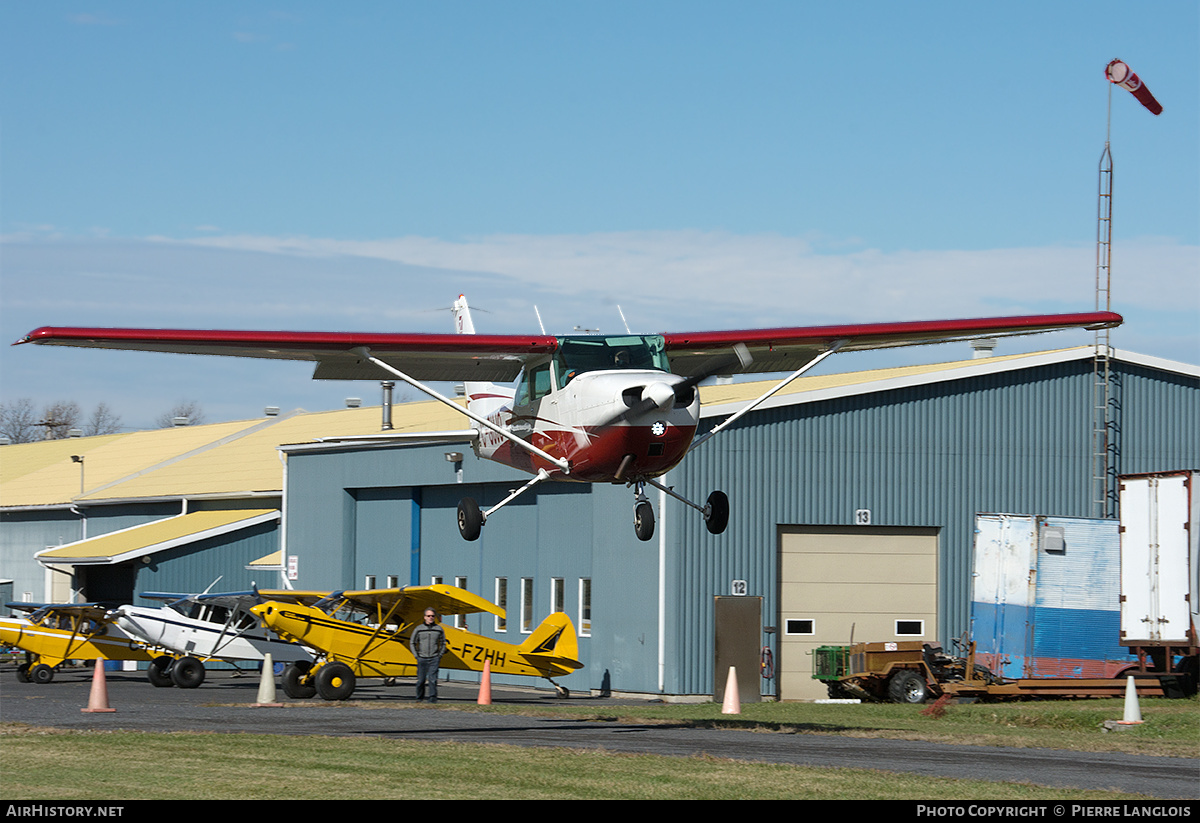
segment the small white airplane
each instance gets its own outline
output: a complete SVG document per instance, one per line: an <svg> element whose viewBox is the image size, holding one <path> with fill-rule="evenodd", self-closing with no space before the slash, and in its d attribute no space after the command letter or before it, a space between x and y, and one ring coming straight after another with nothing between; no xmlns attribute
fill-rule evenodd
<svg viewBox="0 0 1200 823"><path fill-rule="evenodd" d="M214 331L41 327L14 343L314 361L314 379L385 380L397 378L469 418L470 429L445 435L471 438L476 455L532 473L533 478L484 512L471 497L458 505L458 526L464 539L477 540L487 519L522 493L547 480L626 484L634 488L634 527L639 540L652 538L655 516L643 490L650 485L700 512L710 533L722 534L729 520L728 497L715 490L702 505L687 499L657 480L681 462L686 455L834 353L1040 333L1076 328L1111 328L1123 322L1119 314L1100 312L973 319L657 334L477 335L464 296L454 303L455 334L252 331ZM771 388L706 433L696 437L701 410L696 385L711 376L735 373L789 373ZM463 381L467 400L465 408L428 385L434 381ZM437 435L380 434L370 439L437 439ZM516 379L515 387L496 385Z"/></svg>
<svg viewBox="0 0 1200 823"><path fill-rule="evenodd" d="M313 661L311 653L303 646L281 640L263 627L250 609L264 600L256 591L245 592L189 594L143 593L141 598L165 601L161 607L123 605L113 611L111 617L122 631L148 645L159 647L178 656L160 655L151 660L147 673L150 682L160 687L196 688L204 682L206 672L204 662L214 660L235 663L241 661L262 662L269 652L273 662Z"/></svg>

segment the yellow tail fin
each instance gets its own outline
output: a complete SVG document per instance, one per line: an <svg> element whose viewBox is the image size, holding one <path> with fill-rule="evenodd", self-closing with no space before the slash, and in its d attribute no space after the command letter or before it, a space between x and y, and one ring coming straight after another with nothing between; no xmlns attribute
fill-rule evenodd
<svg viewBox="0 0 1200 823"><path fill-rule="evenodd" d="M534 658L563 668L564 672L584 667L578 660L579 655L577 636L572 621L564 612L557 612L548 616L542 623L519 647L519 653L529 658Z"/></svg>

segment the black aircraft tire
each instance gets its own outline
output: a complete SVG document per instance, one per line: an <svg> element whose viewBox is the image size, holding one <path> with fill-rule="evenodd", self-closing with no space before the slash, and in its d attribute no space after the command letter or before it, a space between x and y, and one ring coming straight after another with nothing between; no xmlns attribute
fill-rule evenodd
<svg viewBox="0 0 1200 823"><path fill-rule="evenodd" d="M309 661L298 661L289 664L285 667L282 677L282 686L286 695L293 699L307 699L315 696L317 691L313 681L303 682L303 679L311 669L312 665Z"/></svg>
<svg viewBox="0 0 1200 823"><path fill-rule="evenodd" d="M713 491L707 499L705 518L706 526L709 532L715 535L722 534L726 529L728 524L730 511L728 497L723 491Z"/></svg>
<svg viewBox="0 0 1200 823"><path fill-rule="evenodd" d="M53 680L55 672L54 668L46 664L39 664L33 666L29 669L28 674L30 681L36 684L42 685L50 683Z"/></svg>
<svg viewBox="0 0 1200 823"><path fill-rule="evenodd" d="M170 673L170 668L174 661L174 659L166 655L162 655L152 660L147 669L147 677L150 683L156 687L171 687L175 685Z"/></svg>
<svg viewBox="0 0 1200 823"><path fill-rule="evenodd" d="M655 518L653 508L649 502L641 501L635 505L634 527L636 536L642 541L649 541L653 536L655 528Z"/></svg>
<svg viewBox="0 0 1200 823"><path fill-rule="evenodd" d="M170 668L170 675L172 680L178 688L190 689L199 687L204 681L206 672L202 662L193 656L186 656L177 660Z"/></svg>
<svg viewBox="0 0 1200 823"><path fill-rule="evenodd" d="M474 499L467 497L459 501L457 512L457 520L461 536L468 541L473 541L479 538L483 522L483 516L478 505Z"/></svg>
<svg viewBox="0 0 1200 823"><path fill-rule="evenodd" d="M355 675L349 666L343 663L335 661L327 664L319 669L314 678L317 693L325 700L344 700L349 698L355 689L356 683Z"/></svg>

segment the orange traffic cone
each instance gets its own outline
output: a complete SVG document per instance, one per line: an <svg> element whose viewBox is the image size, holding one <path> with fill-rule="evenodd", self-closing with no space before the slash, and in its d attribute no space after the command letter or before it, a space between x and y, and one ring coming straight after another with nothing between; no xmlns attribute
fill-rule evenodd
<svg viewBox="0 0 1200 823"><path fill-rule="evenodd" d="M725 691L722 712L724 714L740 714L740 703L736 673L736 668L731 666L729 669Z"/></svg>
<svg viewBox="0 0 1200 823"><path fill-rule="evenodd" d="M477 700L477 704L482 705L491 705L491 676L490 661L485 658L482 674L479 692Z"/></svg>
<svg viewBox="0 0 1200 823"><path fill-rule="evenodd" d="M105 660L96 658L89 699L88 707L80 710L85 713L95 713L116 712L108 706L106 679L103 666Z"/></svg>

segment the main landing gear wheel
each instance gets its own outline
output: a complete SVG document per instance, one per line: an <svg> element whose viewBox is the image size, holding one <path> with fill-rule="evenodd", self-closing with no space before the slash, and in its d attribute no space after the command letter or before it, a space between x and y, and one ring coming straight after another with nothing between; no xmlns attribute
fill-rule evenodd
<svg viewBox="0 0 1200 823"><path fill-rule="evenodd" d="M147 669L147 677L153 686L161 688L174 686L174 682L171 677L170 672L170 668L175 659L166 655L161 655L152 660Z"/></svg>
<svg viewBox="0 0 1200 823"><path fill-rule="evenodd" d="M653 509L650 503L645 500L640 500L635 505L634 516L634 523L635 533L639 540L644 541L650 540L654 534L655 520Z"/></svg>
<svg viewBox="0 0 1200 823"><path fill-rule="evenodd" d="M170 668L170 676L176 686L186 689L197 688L203 683L206 674L204 666L199 659L191 656L186 656L177 660Z"/></svg>
<svg viewBox="0 0 1200 823"><path fill-rule="evenodd" d="M316 695L316 689L311 680L304 681L306 676L313 666L310 661L297 661L287 665L283 671L282 684L285 694L292 699L308 699Z"/></svg>
<svg viewBox="0 0 1200 823"><path fill-rule="evenodd" d="M479 507L475 500L468 497L459 501L457 512L457 521L461 536L468 541L477 540L480 534L484 519Z"/></svg>
<svg viewBox="0 0 1200 823"><path fill-rule="evenodd" d="M727 495L720 491L713 491L708 498L704 510L705 523L709 532L716 535L724 532L728 524L729 516L729 503Z"/></svg>
<svg viewBox="0 0 1200 823"><path fill-rule="evenodd" d="M30 681L36 684L42 685L50 683L54 679L55 672L54 668L46 664L39 663L33 666L29 669L28 674Z"/></svg>
<svg viewBox="0 0 1200 823"><path fill-rule="evenodd" d="M320 668L314 678L317 693L325 700L345 700L353 693L356 683L355 675L348 665L338 662L331 662Z"/></svg>

